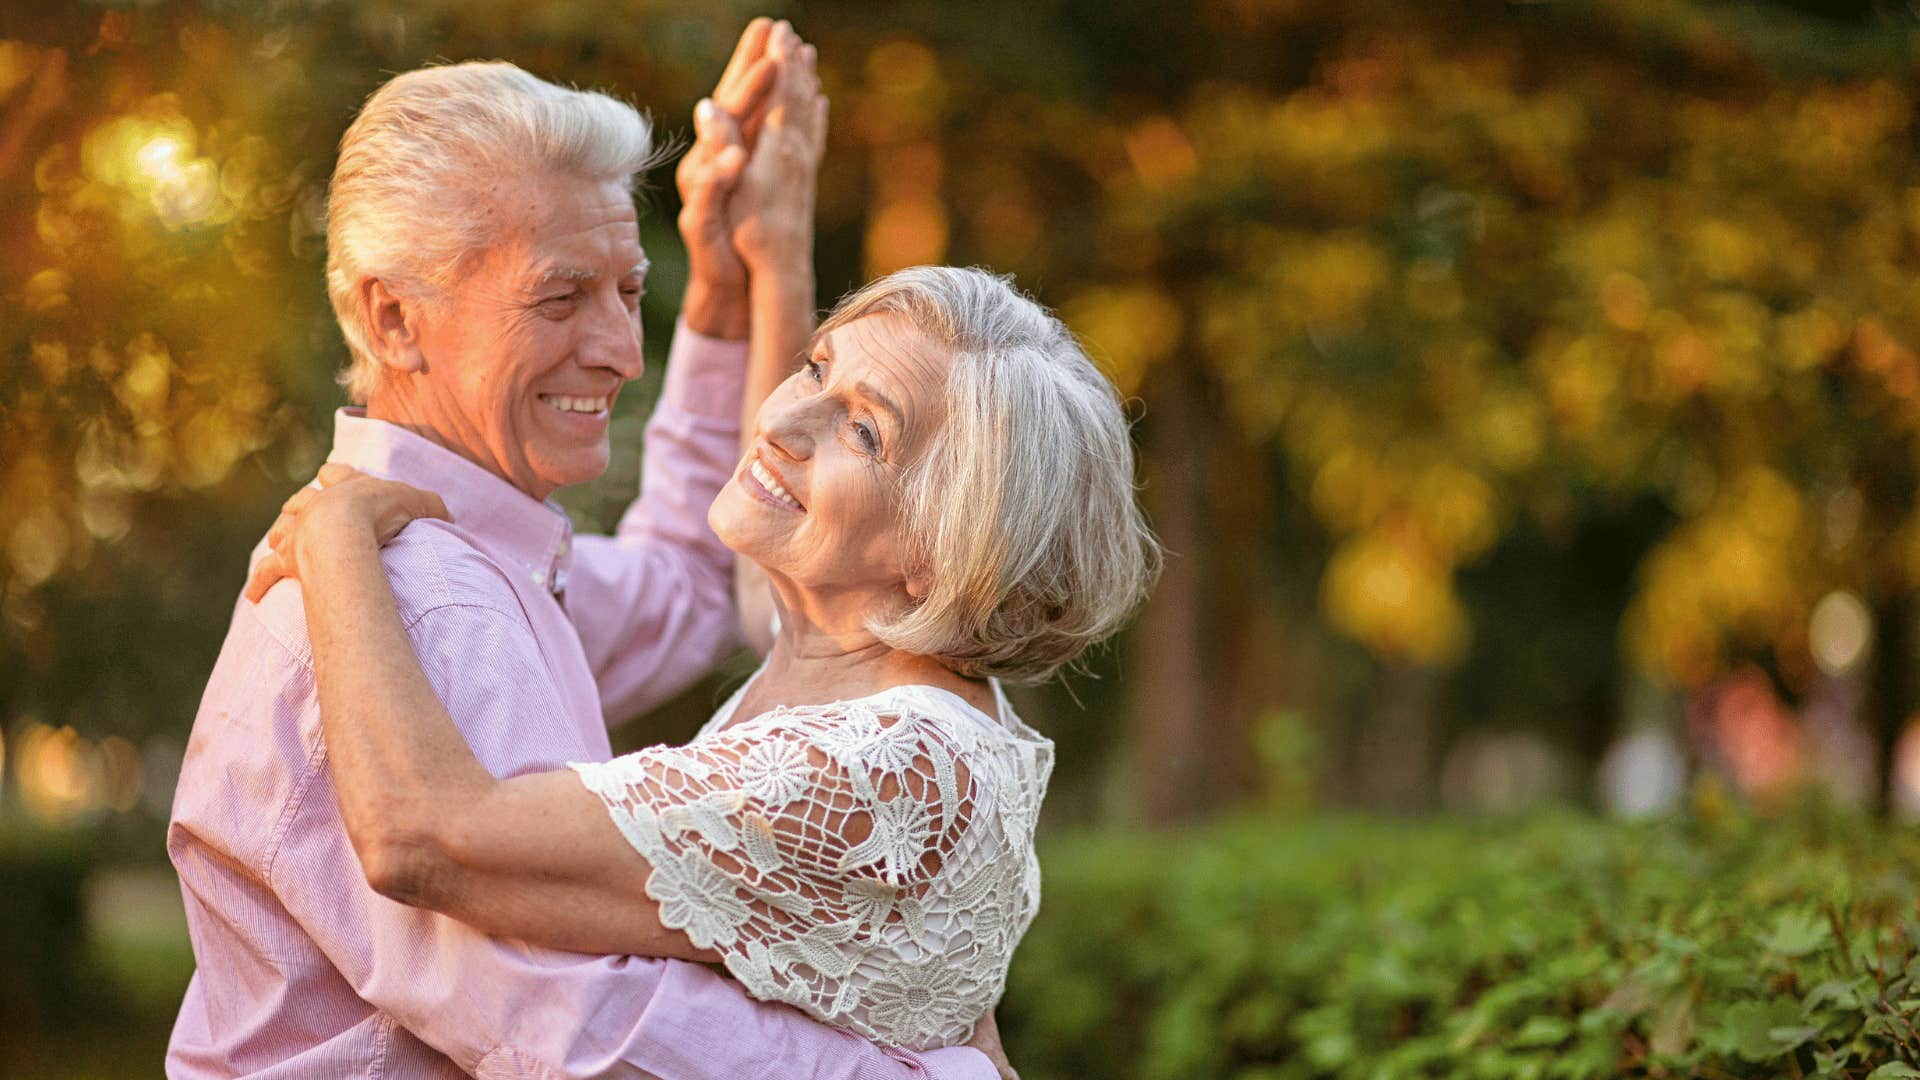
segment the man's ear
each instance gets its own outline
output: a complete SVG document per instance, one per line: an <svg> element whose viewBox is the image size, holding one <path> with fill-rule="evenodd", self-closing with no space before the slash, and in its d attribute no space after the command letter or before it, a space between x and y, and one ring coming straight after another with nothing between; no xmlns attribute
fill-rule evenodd
<svg viewBox="0 0 1920 1080"><path fill-rule="evenodd" d="M380 279L367 277L359 283L367 316L367 342L375 359L391 373L417 373L426 370L426 361L418 343L418 304L409 298L402 297Z"/></svg>

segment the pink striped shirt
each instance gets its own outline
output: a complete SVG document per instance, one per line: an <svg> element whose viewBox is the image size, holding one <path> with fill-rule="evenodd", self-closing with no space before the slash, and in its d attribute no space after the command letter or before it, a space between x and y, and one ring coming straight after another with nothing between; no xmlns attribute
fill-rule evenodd
<svg viewBox="0 0 1920 1080"><path fill-rule="evenodd" d="M984 1055L964 1047L919 1054L883 1050L780 1005L759 1002L705 967L676 961L572 954L486 936L452 919L387 900L369 889L340 819L320 728L298 583L282 582L257 606L240 601L193 727L169 829L168 850L181 879L198 967L173 1030L166 1070L173 1077L479 1077L906 1078L989 1080L996 1074ZM662 398L646 431L642 494L611 537L574 537L565 515L455 454L405 430L342 409L330 459L439 492L456 522L417 521L382 553L400 609L425 672L484 765L500 777L610 757L605 717L622 719L679 691L736 644L729 588L731 557L705 525L706 508L736 463L744 346L705 338L677 327Z"/></svg>

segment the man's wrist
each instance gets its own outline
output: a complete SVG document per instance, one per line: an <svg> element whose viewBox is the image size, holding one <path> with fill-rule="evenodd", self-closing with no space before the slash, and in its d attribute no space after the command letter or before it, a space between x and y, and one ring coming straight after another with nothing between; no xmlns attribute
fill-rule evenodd
<svg viewBox="0 0 1920 1080"><path fill-rule="evenodd" d="M746 290L736 285L724 285L696 276L689 283L683 301L681 316L688 329L707 337L729 341L745 341L749 337L750 315Z"/></svg>

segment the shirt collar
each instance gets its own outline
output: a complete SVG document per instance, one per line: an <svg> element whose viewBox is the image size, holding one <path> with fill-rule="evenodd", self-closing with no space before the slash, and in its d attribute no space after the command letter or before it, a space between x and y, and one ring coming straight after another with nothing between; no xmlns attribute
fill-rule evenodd
<svg viewBox="0 0 1920 1080"><path fill-rule="evenodd" d="M557 596L563 591L571 560L571 523L564 511L553 502L536 500L495 474L452 451L392 423L367 417L361 408L342 408L335 413L335 437L328 460L388 479L399 480L439 494L453 517L456 526L495 560L533 586Z"/></svg>

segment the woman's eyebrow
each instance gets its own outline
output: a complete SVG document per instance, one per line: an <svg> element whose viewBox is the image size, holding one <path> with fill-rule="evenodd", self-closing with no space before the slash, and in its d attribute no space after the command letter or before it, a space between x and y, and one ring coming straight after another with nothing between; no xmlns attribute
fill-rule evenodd
<svg viewBox="0 0 1920 1080"><path fill-rule="evenodd" d="M896 428L904 429L906 425L903 411L889 398L870 383L862 381L855 384L855 390L862 396L878 405L891 414Z"/></svg>

